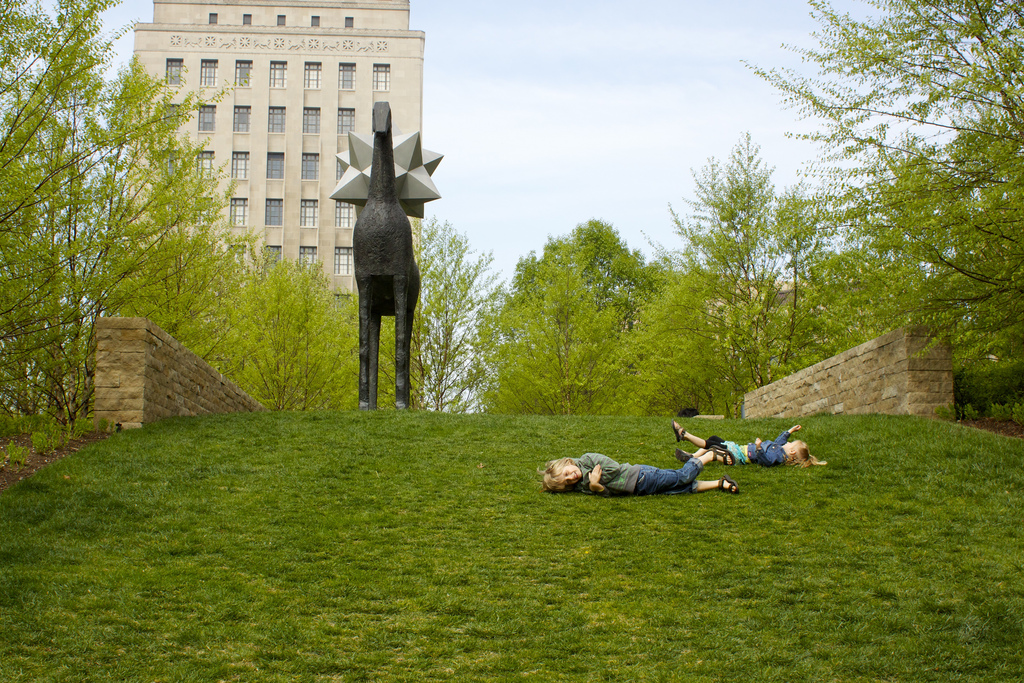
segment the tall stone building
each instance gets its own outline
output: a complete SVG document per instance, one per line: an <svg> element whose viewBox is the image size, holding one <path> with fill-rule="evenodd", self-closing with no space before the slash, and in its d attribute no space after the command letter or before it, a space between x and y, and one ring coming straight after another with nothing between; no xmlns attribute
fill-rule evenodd
<svg viewBox="0 0 1024 683"><path fill-rule="evenodd" d="M395 125L403 132L421 130L422 113L424 32L409 30L409 0L277 0L273 4L250 0L154 0L154 22L135 25L135 54L148 70L185 92L199 90L207 99L223 88L226 96L204 107L182 129L207 145L202 162L217 168L223 164L236 185L228 210L230 222L240 231L253 226L262 235L267 249L285 258L301 258L320 262L338 291L354 290L351 243L355 214L352 206L329 198L342 173L336 155L348 148L348 131L370 133L373 103L390 101Z"/></svg>

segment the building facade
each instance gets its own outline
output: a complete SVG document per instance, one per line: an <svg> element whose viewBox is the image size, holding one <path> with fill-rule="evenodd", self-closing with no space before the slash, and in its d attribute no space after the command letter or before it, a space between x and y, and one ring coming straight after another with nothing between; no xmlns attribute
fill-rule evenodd
<svg viewBox="0 0 1024 683"><path fill-rule="evenodd" d="M396 128L404 132L420 131L422 119L424 32L409 30L409 0L278 0L272 4L249 1L154 0L154 22L135 25L135 54L147 69L185 92L198 91L209 102L182 129L205 145L202 163L223 168L236 186L227 211L230 223L239 231L255 228L269 251L285 258L300 258L320 263L338 291L353 291L352 230L355 220L355 207L329 198L342 174L336 154L347 150L349 130L370 133L373 103L389 100Z"/></svg>

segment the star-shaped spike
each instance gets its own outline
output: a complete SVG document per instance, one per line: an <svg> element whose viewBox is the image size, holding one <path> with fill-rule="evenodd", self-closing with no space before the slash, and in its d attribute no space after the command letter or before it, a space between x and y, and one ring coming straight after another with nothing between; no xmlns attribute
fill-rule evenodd
<svg viewBox="0 0 1024 683"><path fill-rule="evenodd" d="M404 135L397 135L397 129L393 129L396 185L400 203L408 216L420 218L424 217L424 204L441 197L431 177L443 158L442 154L422 149L420 131ZM342 166L343 174L330 198L352 204L360 208L365 206L370 182L373 146L373 137L352 132L348 132L349 149L336 155Z"/></svg>

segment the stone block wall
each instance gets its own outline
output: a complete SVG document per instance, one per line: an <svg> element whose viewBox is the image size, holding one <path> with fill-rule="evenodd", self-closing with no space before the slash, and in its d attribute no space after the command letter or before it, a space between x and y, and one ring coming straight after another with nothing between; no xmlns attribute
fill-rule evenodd
<svg viewBox="0 0 1024 683"><path fill-rule="evenodd" d="M881 413L885 414L935 416L935 407L951 405L953 401L952 349L946 342L934 343L926 328L916 327L896 330L744 395L746 418L769 417L797 417L820 413L843 414Z"/></svg>
<svg viewBox="0 0 1024 683"><path fill-rule="evenodd" d="M112 318L99 318L95 326L96 358L94 414L97 424L104 418L110 425L121 424L123 428L135 428L170 416L191 416L199 414L265 410L263 406L157 326L146 318Z"/></svg>

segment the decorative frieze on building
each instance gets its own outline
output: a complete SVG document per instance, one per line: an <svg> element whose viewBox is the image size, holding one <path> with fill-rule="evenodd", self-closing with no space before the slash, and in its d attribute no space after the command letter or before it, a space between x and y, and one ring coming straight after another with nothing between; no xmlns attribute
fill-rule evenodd
<svg viewBox="0 0 1024 683"><path fill-rule="evenodd" d="M170 48L189 48L250 51L257 50L315 52L370 53L388 53L389 45L387 40L361 40L349 39L327 40L319 38L308 38L296 39L281 37L236 36L232 37L207 35L193 37L188 35L174 34L169 37Z"/></svg>

